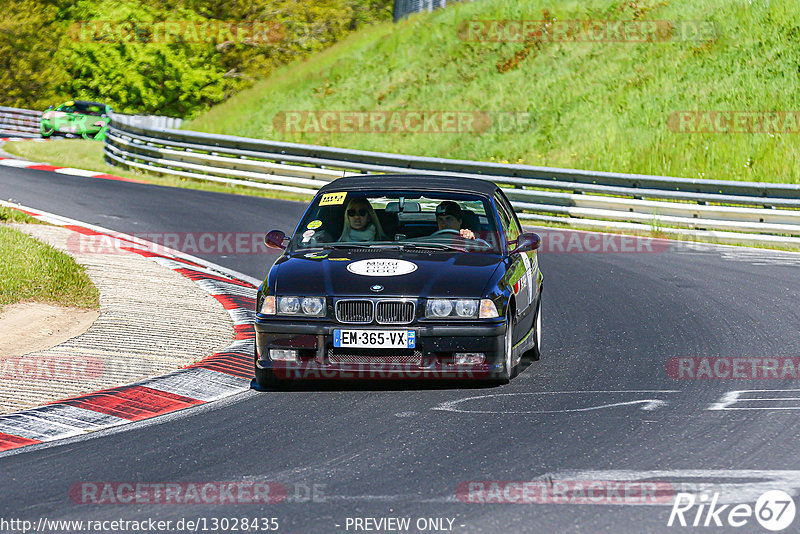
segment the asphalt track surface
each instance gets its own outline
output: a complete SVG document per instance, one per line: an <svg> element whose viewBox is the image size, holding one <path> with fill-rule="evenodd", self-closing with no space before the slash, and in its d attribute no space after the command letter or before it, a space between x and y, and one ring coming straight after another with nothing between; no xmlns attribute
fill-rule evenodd
<svg viewBox="0 0 800 534"><path fill-rule="evenodd" d="M667 362L676 357L800 357L800 257L741 249L704 247L651 253L547 253L540 256L544 276L544 353L541 361L530 363L508 386L341 383L303 387L281 392L248 392L222 402L91 436L0 456L0 519L157 520L276 517L283 532L358 532L348 518L410 517L412 528L420 518L452 518L452 532L594 532L729 531L733 528L667 527L671 505L548 503L470 503L459 500L458 486L469 481L649 480L668 483L676 491L704 487L720 493L720 502L753 504L765 485L797 495L800 490L800 458L797 452L799 394L797 380L687 380L668 377ZM293 229L304 204L61 175L43 171L0 168L0 198L124 232L263 232L271 228ZM69 499L70 486L86 481L143 482L269 481L283 483L289 494L285 502L269 505L78 504ZM259 254L197 254L203 258L261 279L276 256ZM739 395L767 400L737 401L722 406L762 409L710 410L733 390L773 390ZM738 532L766 532L753 517ZM787 531L797 531L798 517ZM685 515L692 522L696 507ZM317 498L308 497L314 484Z"/></svg>

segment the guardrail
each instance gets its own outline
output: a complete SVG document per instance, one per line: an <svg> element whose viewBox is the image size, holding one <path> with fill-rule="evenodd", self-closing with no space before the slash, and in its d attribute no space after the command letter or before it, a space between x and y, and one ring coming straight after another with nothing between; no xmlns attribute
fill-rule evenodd
<svg viewBox="0 0 800 534"><path fill-rule="evenodd" d="M273 141L144 126L122 116L114 115L106 138L105 156L108 163L155 173L312 195L324 184L344 175L364 173L411 173L419 175L445 175L487 179L500 184L522 219L533 222L559 223L579 227L656 231L663 233L713 238L725 242L760 243L800 246L800 185L693 179L577 170L402 155Z"/></svg>
<svg viewBox="0 0 800 534"><path fill-rule="evenodd" d="M7 135L18 137L40 137L40 120L42 115L41 111L32 110L0 106L0 136Z"/></svg>
<svg viewBox="0 0 800 534"><path fill-rule="evenodd" d="M151 115L126 115L118 114L129 124L135 124L142 127L151 129L156 128L164 129L165 128L177 129L181 127L183 120L179 118Z"/></svg>

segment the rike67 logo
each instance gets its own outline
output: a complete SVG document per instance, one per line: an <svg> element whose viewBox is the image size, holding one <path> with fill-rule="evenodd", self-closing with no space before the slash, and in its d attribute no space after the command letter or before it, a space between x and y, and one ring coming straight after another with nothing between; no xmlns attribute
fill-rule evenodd
<svg viewBox="0 0 800 534"><path fill-rule="evenodd" d="M749 504L718 504L719 498L719 493L714 493L709 503L708 495L703 494L696 498L695 494L685 493L678 493L675 498L669 518L667 526L718 527L741 527L747 524L754 518L764 528L771 531L781 531L791 525L795 517L796 507L793 498L785 492L780 490L770 490L760 496L753 507Z"/></svg>

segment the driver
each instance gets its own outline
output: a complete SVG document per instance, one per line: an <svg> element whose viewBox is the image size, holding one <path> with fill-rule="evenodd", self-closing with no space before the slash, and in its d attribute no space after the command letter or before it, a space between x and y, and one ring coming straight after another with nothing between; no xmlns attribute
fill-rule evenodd
<svg viewBox="0 0 800 534"><path fill-rule="evenodd" d="M459 205L453 201L442 201L436 208L436 218L439 231L446 230L451 230L459 233L460 236L467 239L475 239L475 235L473 231L466 228L462 228L462 211Z"/></svg>

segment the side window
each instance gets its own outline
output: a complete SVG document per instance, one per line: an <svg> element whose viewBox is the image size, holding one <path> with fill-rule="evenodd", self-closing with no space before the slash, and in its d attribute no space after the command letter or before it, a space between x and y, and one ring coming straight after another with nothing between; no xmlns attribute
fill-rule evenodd
<svg viewBox="0 0 800 534"><path fill-rule="evenodd" d="M507 241L515 241L521 233L521 230L513 212L509 212L510 208L504 198L499 195L495 195L495 200L506 237ZM512 250L517 246L515 245L509 245L509 249Z"/></svg>

